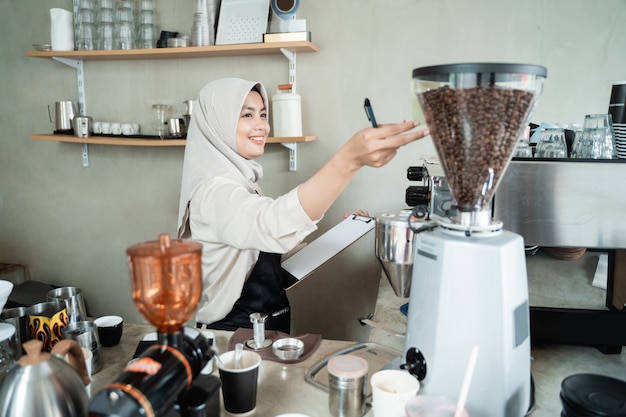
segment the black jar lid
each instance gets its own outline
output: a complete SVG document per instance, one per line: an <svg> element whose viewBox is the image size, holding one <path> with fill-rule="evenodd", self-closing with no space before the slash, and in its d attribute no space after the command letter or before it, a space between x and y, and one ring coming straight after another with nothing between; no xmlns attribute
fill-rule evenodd
<svg viewBox="0 0 626 417"><path fill-rule="evenodd" d="M564 414L568 417L588 416L607 417L626 417L626 382L607 376L591 374L575 374L564 379L561 385L561 392L560 397L563 407Z"/></svg>
<svg viewBox="0 0 626 417"><path fill-rule="evenodd" d="M424 75L463 73L511 73L535 75L542 77L547 77L547 69L542 66L530 64L508 63L455 63L415 68L413 71L413 77L418 77Z"/></svg>

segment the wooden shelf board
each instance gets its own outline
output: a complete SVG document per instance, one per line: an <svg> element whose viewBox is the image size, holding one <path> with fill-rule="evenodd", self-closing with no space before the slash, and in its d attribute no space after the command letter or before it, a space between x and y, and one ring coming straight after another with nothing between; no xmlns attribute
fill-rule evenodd
<svg viewBox="0 0 626 417"><path fill-rule="evenodd" d="M61 142L72 143L105 145L128 146L170 147L181 146L185 146L186 139L139 139L120 137L108 137L98 136L86 138L80 138L70 135L48 134L34 134L31 136L33 140L41 140ZM278 143L286 143L307 142L316 140L316 136L304 136L300 137L274 138L268 137L267 144Z"/></svg>
<svg viewBox="0 0 626 417"><path fill-rule="evenodd" d="M295 52L318 52L319 48L309 41L293 41L288 42L258 43L225 45L203 46L176 48L156 48L150 49L116 50L76 51L27 51L25 56L50 59L54 57L69 58L84 60L131 60L154 59L201 58L228 56L258 55L267 54L280 54L282 48Z"/></svg>

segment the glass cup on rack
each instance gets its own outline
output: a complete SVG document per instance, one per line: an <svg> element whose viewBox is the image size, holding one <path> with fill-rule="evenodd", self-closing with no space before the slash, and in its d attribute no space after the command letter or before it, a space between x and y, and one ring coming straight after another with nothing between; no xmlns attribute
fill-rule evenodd
<svg viewBox="0 0 626 417"><path fill-rule="evenodd" d="M98 49L103 50L114 50L114 41L115 37L114 24L110 22L101 22L98 27Z"/></svg>
<svg viewBox="0 0 626 417"><path fill-rule="evenodd" d="M112 8L100 8L98 14L98 22L101 23L114 23L114 16L115 16L114 12Z"/></svg>
<svg viewBox="0 0 626 417"><path fill-rule="evenodd" d="M92 23L80 23L78 29L78 50L95 50L98 41L97 38L97 32L96 25Z"/></svg>
<svg viewBox="0 0 626 417"><path fill-rule="evenodd" d="M156 28L151 24L141 24L139 28L138 33L137 47L142 49L146 49L155 48L157 39L156 32Z"/></svg>
<svg viewBox="0 0 626 417"><path fill-rule="evenodd" d="M166 136L168 128L166 123L169 117L169 113L171 109L171 105L161 104L155 104L151 106L155 112L156 116L155 130L160 138L162 139Z"/></svg>
<svg viewBox="0 0 626 417"><path fill-rule="evenodd" d="M536 149L535 158L567 158L568 154L564 130L563 128L548 128L540 130L540 137Z"/></svg>
<svg viewBox="0 0 626 417"><path fill-rule="evenodd" d="M585 116L585 119L580 137L576 142L575 147L575 157L587 159L612 159L615 155L614 135L612 123L612 118L611 114L590 114Z"/></svg>
<svg viewBox="0 0 626 417"><path fill-rule="evenodd" d="M135 36L133 24L131 22L121 21L116 24L115 29L115 49L119 49L126 50L134 49L135 45Z"/></svg>
<svg viewBox="0 0 626 417"><path fill-rule="evenodd" d="M139 7L140 11L154 11L154 9L155 9L153 0L140 0L139 3Z"/></svg>

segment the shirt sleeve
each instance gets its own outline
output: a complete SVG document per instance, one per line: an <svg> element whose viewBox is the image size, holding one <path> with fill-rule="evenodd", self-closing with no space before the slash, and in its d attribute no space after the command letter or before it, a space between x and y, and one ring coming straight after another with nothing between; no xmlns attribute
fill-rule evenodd
<svg viewBox="0 0 626 417"><path fill-rule="evenodd" d="M192 229L208 231L205 236L198 237L206 242L219 243L245 250L252 249L275 253L286 253L300 243L311 233L317 229L316 222L311 220L301 206L296 188L276 199L251 193L239 183L222 177L207 180L201 184L192 197L190 206Z"/></svg>

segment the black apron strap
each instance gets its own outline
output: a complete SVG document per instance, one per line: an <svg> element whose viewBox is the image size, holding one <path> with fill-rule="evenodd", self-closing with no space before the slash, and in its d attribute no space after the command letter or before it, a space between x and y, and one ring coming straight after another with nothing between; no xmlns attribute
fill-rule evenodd
<svg viewBox="0 0 626 417"><path fill-rule="evenodd" d="M222 319L206 326L212 329L233 331L239 328L253 328L249 315L256 312L268 314L268 319L265 324L266 330L276 330L286 333L290 333L290 306L285 290L287 275L280 265L281 255L272 253L260 252L259 257L250 275L244 284L240 298L235 303L231 311Z"/></svg>

